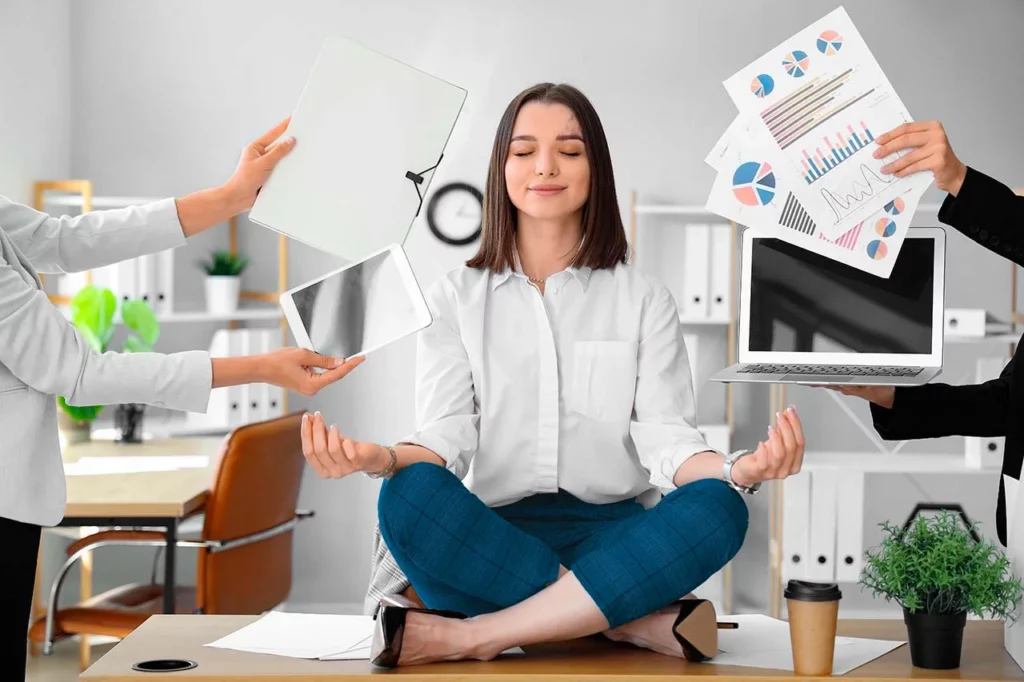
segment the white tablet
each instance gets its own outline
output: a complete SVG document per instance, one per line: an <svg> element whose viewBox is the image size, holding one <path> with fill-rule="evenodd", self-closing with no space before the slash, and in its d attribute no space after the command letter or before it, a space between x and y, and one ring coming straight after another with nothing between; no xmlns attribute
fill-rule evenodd
<svg viewBox="0 0 1024 682"><path fill-rule="evenodd" d="M326 40L292 114L286 136L295 136L296 146L281 160L259 193L249 214L250 220L323 251L355 261L392 243L403 243L421 207L467 95L467 90L349 40L333 38Z"/></svg>
<svg viewBox="0 0 1024 682"><path fill-rule="evenodd" d="M432 318L405 252L400 245L394 244L377 251L360 261L352 263L283 293L280 302L286 319L298 345L325 355L346 358L369 353L428 326Z"/></svg>

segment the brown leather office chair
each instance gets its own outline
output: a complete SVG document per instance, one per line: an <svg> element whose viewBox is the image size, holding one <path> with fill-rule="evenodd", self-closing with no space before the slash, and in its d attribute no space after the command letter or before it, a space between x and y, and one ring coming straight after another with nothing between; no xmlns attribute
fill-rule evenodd
<svg viewBox="0 0 1024 682"><path fill-rule="evenodd" d="M296 508L304 465L300 436L301 413L238 427L225 440L205 507L203 530L198 540L182 540L176 543L179 547L198 547L197 587L175 587L176 612L183 613L258 615L282 603L289 594L292 580L292 531L297 523L313 514ZM46 617L36 620L30 631L30 640L42 643L44 654L50 654L54 641L81 633L123 638L152 615L163 611L163 586L154 582L123 585L69 607L56 609L65 575L84 552L106 546L137 546L160 547L166 544L163 532L133 528L101 531L73 543L67 551L69 557L53 582Z"/></svg>

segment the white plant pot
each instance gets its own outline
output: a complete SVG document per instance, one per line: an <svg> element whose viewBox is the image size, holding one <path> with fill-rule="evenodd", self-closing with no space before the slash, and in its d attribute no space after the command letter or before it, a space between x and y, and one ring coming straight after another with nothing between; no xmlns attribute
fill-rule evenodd
<svg viewBox="0 0 1024 682"><path fill-rule="evenodd" d="M233 313L238 309L240 290L241 278L237 276L207 276L205 283L207 308L210 313L220 314Z"/></svg>

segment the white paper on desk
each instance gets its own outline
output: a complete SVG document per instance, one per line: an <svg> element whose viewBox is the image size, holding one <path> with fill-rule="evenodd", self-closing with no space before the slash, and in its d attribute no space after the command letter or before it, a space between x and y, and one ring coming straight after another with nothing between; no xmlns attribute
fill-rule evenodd
<svg viewBox="0 0 1024 682"><path fill-rule="evenodd" d="M360 658L369 658L369 648L367 644L372 636L374 624L372 617L360 615L310 614L275 612L268 613L256 621L206 646L305 659L317 659L350 651L355 647L366 646L366 655Z"/></svg>
<svg viewBox="0 0 1024 682"><path fill-rule="evenodd" d="M752 229L766 236L776 237L805 249L883 278L890 276L917 207L921 192L908 191L836 238L829 238L820 230L818 222L806 209L799 198L796 186L773 166L763 160L771 156L767 147L746 145L741 135L731 141L721 141L711 153L719 170L706 203L707 210Z"/></svg>
<svg viewBox="0 0 1024 682"><path fill-rule="evenodd" d="M741 113L757 116L756 140L767 145L770 153L762 160L775 168L777 176L790 180L793 192L827 238L838 238L909 190L921 194L933 180L931 172L916 173L901 179L880 172L880 167L913 150L908 149L882 159L874 159L875 138L901 124L913 120L843 7L838 8L767 52L724 82L725 88Z"/></svg>
<svg viewBox="0 0 1024 682"><path fill-rule="evenodd" d="M719 654L709 662L714 664L777 669L793 671L791 643L788 623L762 615L739 615L720 618L724 622L734 622L740 624L736 630L719 630ZM844 674L881 656L903 644L905 642L844 637L837 637L833 657L833 674Z"/></svg>
<svg viewBox="0 0 1024 682"><path fill-rule="evenodd" d="M82 476L139 473L180 470L181 469L201 469L209 466L209 457L202 455L164 455L160 456L97 456L83 457L76 461L64 464L65 476Z"/></svg>

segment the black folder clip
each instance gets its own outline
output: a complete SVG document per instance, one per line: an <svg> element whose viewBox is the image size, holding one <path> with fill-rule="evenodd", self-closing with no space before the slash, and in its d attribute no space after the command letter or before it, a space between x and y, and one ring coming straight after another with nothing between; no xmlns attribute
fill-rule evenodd
<svg viewBox="0 0 1024 682"><path fill-rule="evenodd" d="M433 166L418 173L407 171L405 177L413 182L419 198L419 204L416 213L414 217L418 217L423 203L424 198L419 187L425 181L423 176L438 167L443 157L443 152L439 157L438 162Z"/></svg>

